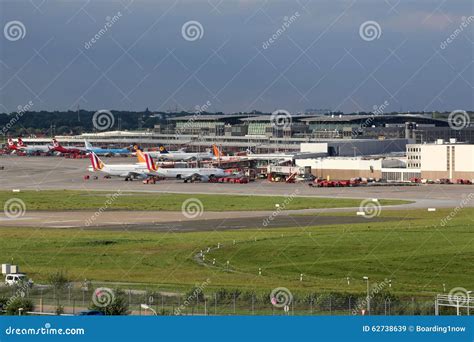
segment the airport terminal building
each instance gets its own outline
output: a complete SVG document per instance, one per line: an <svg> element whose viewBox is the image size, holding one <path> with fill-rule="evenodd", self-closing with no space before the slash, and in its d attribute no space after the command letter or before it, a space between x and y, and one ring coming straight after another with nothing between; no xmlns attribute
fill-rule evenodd
<svg viewBox="0 0 474 342"><path fill-rule="evenodd" d="M75 146L83 146L85 138L95 146L120 147L127 147L137 144L143 149L156 148L162 143L169 150L185 148L189 152L203 152L215 145L230 155L245 151L250 151L255 154L268 154L283 153L291 157L285 163L309 169L316 176L323 178L344 179L358 177L404 182L414 178L433 179L474 179L474 127L469 126L459 130L452 130L447 120L440 119L428 114L338 115L295 115L291 117L289 124L279 127L274 124L270 115L250 114L215 115L205 114L196 114L168 118L165 124L156 125L153 130L141 131L116 131L94 132L73 136L61 136L55 137L62 143ZM254 167L283 164L269 160L261 160L249 164ZM30 144L50 143L50 138L27 138L23 140Z"/></svg>
<svg viewBox="0 0 474 342"><path fill-rule="evenodd" d="M474 144L458 143L454 138L447 142L440 139L436 143L430 144L407 144L407 169L419 169L421 178L434 180L437 179L451 179L449 180L463 179L474 180Z"/></svg>

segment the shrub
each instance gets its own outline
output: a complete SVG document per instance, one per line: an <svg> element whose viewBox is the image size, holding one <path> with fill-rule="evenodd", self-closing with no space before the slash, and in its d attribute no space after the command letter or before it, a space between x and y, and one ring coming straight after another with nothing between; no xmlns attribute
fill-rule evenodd
<svg viewBox="0 0 474 342"><path fill-rule="evenodd" d="M33 302L29 299L21 297L15 297L13 300L9 301L8 305L5 307L7 315L18 315L20 307L21 309L22 307L22 312L32 311L34 310L34 306Z"/></svg>
<svg viewBox="0 0 474 342"><path fill-rule="evenodd" d="M106 315L128 315L129 311L129 308L125 293L122 289L114 289L113 294L111 302L106 305L97 305L92 302L89 308L91 310L95 310L103 312Z"/></svg>

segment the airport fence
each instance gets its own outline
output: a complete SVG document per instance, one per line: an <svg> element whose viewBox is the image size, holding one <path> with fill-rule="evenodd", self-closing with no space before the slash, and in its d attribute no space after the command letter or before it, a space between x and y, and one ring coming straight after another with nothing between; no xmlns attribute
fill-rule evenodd
<svg viewBox="0 0 474 342"><path fill-rule="evenodd" d="M330 293L295 296L284 306L274 306L267 295L261 295L228 291L218 291L196 296L174 294L121 288L120 294L128 308L129 313L135 315L149 315L153 314L162 315L359 315L367 313L367 298L363 295ZM92 308L92 300L95 288L76 288L70 287L59 290L49 287L22 288L8 287L1 287L0 292L0 297L5 299L21 297L32 301L36 312L49 313L77 314L82 311ZM381 295L370 299L370 315L433 315L435 311L434 297L413 297L401 298ZM451 314L448 310L443 314Z"/></svg>

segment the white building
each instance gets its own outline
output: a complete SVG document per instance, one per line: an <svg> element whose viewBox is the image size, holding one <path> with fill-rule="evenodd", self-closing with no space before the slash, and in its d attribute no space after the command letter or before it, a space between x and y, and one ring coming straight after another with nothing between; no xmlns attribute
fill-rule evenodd
<svg viewBox="0 0 474 342"><path fill-rule="evenodd" d="M421 178L434 180L439 179L449 179L453 180L460 179L466 179L470 180L474 179L474 144L467 144L459 143L454 139L450 139L449 143L439 139L435 144L407 144L407 168L414 169L420 169L421 173Z"/></svg>

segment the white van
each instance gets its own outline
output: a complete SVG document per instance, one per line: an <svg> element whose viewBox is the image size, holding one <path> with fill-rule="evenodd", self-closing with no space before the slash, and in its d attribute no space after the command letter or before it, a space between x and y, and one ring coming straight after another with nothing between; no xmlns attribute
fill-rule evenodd
<svg viewBox="0 0 474 342"><path fill-rule="evenodd" d="M26 275L21 273L16 273L18 274L7 274L5 278L5 284L6 286L10 286L26 284L30 287L33 283Z"/></svg>

